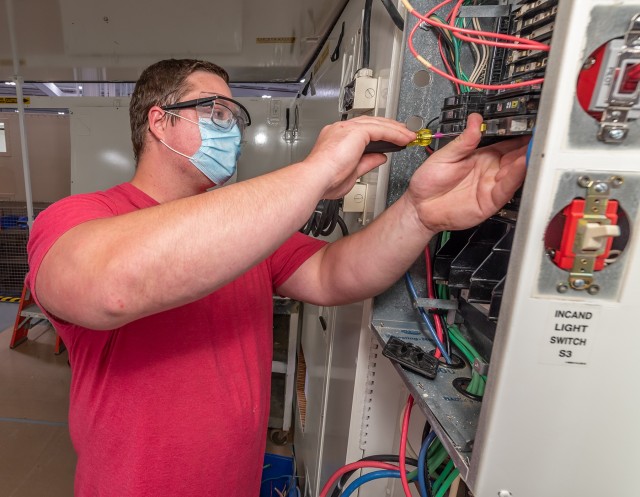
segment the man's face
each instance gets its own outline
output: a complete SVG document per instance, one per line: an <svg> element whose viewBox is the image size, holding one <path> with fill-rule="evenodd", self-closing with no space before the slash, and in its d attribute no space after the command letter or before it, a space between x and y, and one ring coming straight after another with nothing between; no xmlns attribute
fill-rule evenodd
<svg viewBox="0 0 640 497"><path fill-rule="evenodd" d="M231 98L231 92L228 86L222 78L209 72L201 71L196 71L187 78L188 83L192 89L179 100L182 102L199 98L203 92L210 93L214 93ZM198 126L184 119L176 119L172 127L171 125L168 131L171 135L168 141L178 147L180 151L190 156L194 154L199 148L201 144L201 138L200 131ZM191 120L198 123L198 116L195 107L184 109L171 111Z"/></svg>

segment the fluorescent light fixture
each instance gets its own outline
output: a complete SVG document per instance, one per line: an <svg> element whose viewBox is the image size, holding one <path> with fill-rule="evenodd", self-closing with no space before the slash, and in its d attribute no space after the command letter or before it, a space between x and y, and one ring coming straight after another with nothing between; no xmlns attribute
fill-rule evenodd
<svg viewBox="0 0 640 497"><path fill-rule="evenodd" d="M300 83L303 83L307 80L304 78L300 80Z"/></svg>
<svg viewBox="0 0 640 497"><path fill-rule="evenodd" d="M261 98L264 99L268 99L272 98L271 95L262 95Z"/></svg>
<svg viewBox="0 0 640 497"><path fill-rule="evenodd" d="M16 83L11 81L8 81L4 83L5 85L14 86L16 85Z"/></svg>
<svg viewBox="0 0 640 497"><path fill-rule="evenodd" d="M61 115L65 115L65 113L63 112L59 112L56 114Z"/></svg>

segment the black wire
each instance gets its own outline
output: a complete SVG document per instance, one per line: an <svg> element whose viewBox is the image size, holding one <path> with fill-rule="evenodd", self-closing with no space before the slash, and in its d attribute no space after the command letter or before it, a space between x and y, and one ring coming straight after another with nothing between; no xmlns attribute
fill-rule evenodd
<svg viewBox="0 0 640 497"><path fill-rule="evenodd" d="M433 118L426 124L425 128L430 129L431 129L431 124L432 124L440 119L440 115L437 116Z"/></svg>
<svg viewBox="0 0 640 497"><path fill-rule="evenodd" d="M422 469L424 473L424 477L428 496L434 496L432 487L431 480L428 468L428 459L426 456L424 466Z"/></svg>
<svg viewBox="0 0 640 497"><path fill-rule="evenodd" d="M357 462L367 461L390 462L399 462L399 456L390 454L382 454L378 455L368 456L361 459ZM357 470L353 470L342 475L338 483L329 497L339 497L344 487L348 480ZM417 467L419 462L416 459L406 458L405 463L412 466Z"/></svg>
<svg viewBox="0 0 640 497"><path fill-rule="evenodd" d="M371 29L371 20L372 4L373 0L365 0L362 34L363 43L362 46L362 68L368 68L370 63Z"/></svg>
<svg viewBox="0 0 640 497"><path fill-rule="evenodd" d="M400 31L404 31L404 20L397 9L395 5L389 0L382 0L382 2L387 11L395 25Z"/></svg>
<svg viewBox="0 0 640 497"><path fill-rule="evenodd" d="M345 237L349 235L349 232L345 222L338 214L337 219L338 225L340 226L342 233L343 236Z"/></svg>
<svg viewBox="0 0 640 497"><path fill-rule="evenodd" d="M328 236L332 234L338 224L344 236L348 234L347 228L339 214L342 200L338 199L336 200L321 200L318 204L314 212L306 223L299 231L307 235L311 235L316 237L321 236Z"/></svg>

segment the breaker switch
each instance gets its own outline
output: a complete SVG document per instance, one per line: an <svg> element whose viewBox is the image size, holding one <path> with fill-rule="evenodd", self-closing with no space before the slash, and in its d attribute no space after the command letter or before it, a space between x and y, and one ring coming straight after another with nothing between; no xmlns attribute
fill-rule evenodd
<svg viewBox="0 0 640 497"><path fill-rule="evenodd" d="M620 236L621 232L620 227L616 225L605 225L597 223L586 223L581 243L581 250L585 251L604 252L607 244L610 238Z"/></svg>

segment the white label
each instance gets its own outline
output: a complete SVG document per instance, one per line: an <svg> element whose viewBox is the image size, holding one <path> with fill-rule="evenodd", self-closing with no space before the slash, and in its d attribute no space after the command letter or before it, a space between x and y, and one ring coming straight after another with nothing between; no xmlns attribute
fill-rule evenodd
<svg viewBox="0 0 640 497"><path fill-rule="evenodd" d="M549 316L546 321L540 349L540 363L555 364L587 365L591 351L594 345L597 322L601 311L600 307L594 306L563 304L551 305Z"/></svg>

